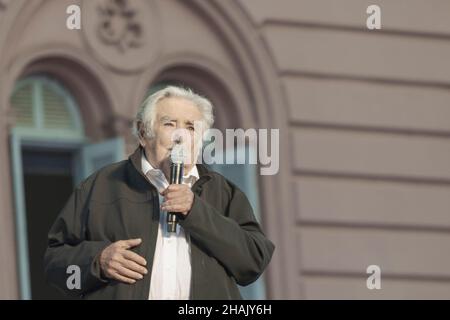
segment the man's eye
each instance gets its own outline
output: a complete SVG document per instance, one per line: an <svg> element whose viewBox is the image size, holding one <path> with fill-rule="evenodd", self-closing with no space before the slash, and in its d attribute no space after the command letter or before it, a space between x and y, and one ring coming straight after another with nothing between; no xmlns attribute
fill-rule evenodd
<svg viewBox="0 0 450 320"><path fill-rule="evenodd" d="M189 128L188 126L188 130L193 131L195 130L194 127L190 126Z"/></svg>
<svg viewBox="0 0 450 320"><path fill-rule="evenodd" d="M164 123L164 126L173 126L173 123L169 123L171 122L167 123Z"/></svg>

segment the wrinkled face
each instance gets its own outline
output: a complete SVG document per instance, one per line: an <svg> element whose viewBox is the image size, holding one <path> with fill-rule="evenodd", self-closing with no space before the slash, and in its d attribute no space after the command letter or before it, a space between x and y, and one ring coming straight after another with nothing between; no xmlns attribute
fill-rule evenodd
<svg viewBox="0 0 450 320"><path fill-rule="evenodd" d="M146 152L147 157L153 166L160 168L166 173L170 165L170 152L176 140L180 140L183 145L186 146L186 152L190 152L189 163L185 163L185 172L187 173L195 164L198 154L198 138L195 142L196 138L201 137L202 132L195 132L201 130L193 124L202 122L202 115L198 107L190 101L186 99L174 97L169 98L165 98L159 101L156 107L156 114L153 129L154 136L151 138L141 138L140 141Z"/></svg>

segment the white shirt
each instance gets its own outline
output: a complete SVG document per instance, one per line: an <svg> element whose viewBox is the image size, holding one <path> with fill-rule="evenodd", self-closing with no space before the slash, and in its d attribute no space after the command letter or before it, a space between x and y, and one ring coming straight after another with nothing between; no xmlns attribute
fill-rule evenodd
<svg viewBox="0 0 450 320"><path fill-rule="evenodd" d="M157 239L152 269L151 282L149 293L149 300L190 300L191 278L191 262L190 237L178 223L176 233L167 233L167 211L161 211ZM160 192L169 186L168 182L162 171L152 167L142 151L142 170L146 175L150 181L157 189ZM188 174L183 177L183 184L187 184L191 187L199 177L197 169L195 165ZM159 201L160 205L164 201L164 197L159 194Z"/></svg>

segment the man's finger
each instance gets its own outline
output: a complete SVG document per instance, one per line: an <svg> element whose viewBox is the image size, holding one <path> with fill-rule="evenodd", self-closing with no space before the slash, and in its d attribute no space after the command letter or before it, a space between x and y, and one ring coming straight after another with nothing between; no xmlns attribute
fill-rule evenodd
<svg viewBox="0 0 450 320"><path fill-rule="evenodd" d="M186 206L178 204L166 206L162 209L169 212L183 212L187 211Z"/></svg>
<svg viewBox="0 0 450 320"><path fill-rule="evenodd" d="M169 200L164 201L161 205L163 207L169 206L171 205L182 204L186 204L189 202L190 202L191 197L187 196L184 196L180 197Z"/></svg>
<svg viewBox="0 0 450 320"><path fill-rule="evenodd" d="M142 243L142 239L138 238L139 239L132 239L124 240L123 243L123 248L128 249L136 246Z"/></svg>
<svg viewBox="0 0 450 320"><path fill-rule="evenodd" d="M168 192L172 192L187 189L185 188L190 188L186 185L182 184L170 184L166 189L161 192L161 195L165 196Z"/></svg>
<svg viewBox="0 0 450 320"><path fill-rule="evenodd" d="M169 191L171 191L170 187L171 185L168 186L168 187L161 192L161 195L165 196Z"/></svg>
<svg viewBox="0 0 450 320"><path fill-rule="evenodd" d="M170 191L174 191L181 190L187 188L187 185L181 184L172 184L170 185L169 185L167 189Z"/></svg>
<svg viewBox="0 0 450 320"><path fill-rule="evenodd" d="M128 269L138 273L142 275L146 275L147 274L147 270L146 268L141 266L133 261L125 259L122 263L122 265Z"/></svg>
<svg viewBox="0 0 450 320"><path fill-rule="evenodd" d="M117 272L121 275L125 277L130 278L135 280L139 280L143 278L143 277L144 276L139 273L129 269L123 266L118 266L116 269Z"/></svg>
<svg viewBox="0 0 450 320"><path fill-rule="evenodd" d="M146 262L145 258L144 258L136 253L128 250L127 250L123 252L123 256L127 259L132 261L142 266L146 266L147 262Z"/></svg>
<svg viewBox="0 0 450 320"><path fill-rule="evenodd" d="M173 191L166 193L164 197L167 201L167 199L172 199L176 198L183 197L186 195L186 191L182 190L178 191Z"/></svg>
<svg viewBox="0 0 450 320"><path fill-rule="evenodd" d="M130 284L134 284L136 281L127 277L120 275L119 273L115 272L116 273L111 274L112 278L120 281L126 283Z"/></svg>

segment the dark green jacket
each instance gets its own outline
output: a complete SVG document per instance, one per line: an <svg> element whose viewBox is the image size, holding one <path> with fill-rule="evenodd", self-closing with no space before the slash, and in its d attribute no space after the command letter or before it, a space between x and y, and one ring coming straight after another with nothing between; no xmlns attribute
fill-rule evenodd
<svg viewBox="0 0 450 320"><path fill-rule="evenodd" d="M142 172L141 165L141 151L139 147L128 159L108 166L93 174L77 187L54 223L48 235L48 247L44 258L45 272L48 281L69 295L81 296L87 299L148 299L152 267L159 221L159 202L157 190ZM192 284L191 299L242 299L236 284L245 286L255 281L263 272L270 260L275 247L265 236L255 218L251 207L244 193L218 173L210 171L203 165L197 165L200 179L191 187L195 195L192 209L184 219L180 220L180 225L191 235ZM99 255L104 248L113 242L133 238L140 238L144 241L140 245L132 250L147 259L148 274L141 280L132 285L102 278L99 265ZM66 272L69 265L78 265L81 270L81 289L67 289L66 281L70 275Z"/></svg>

